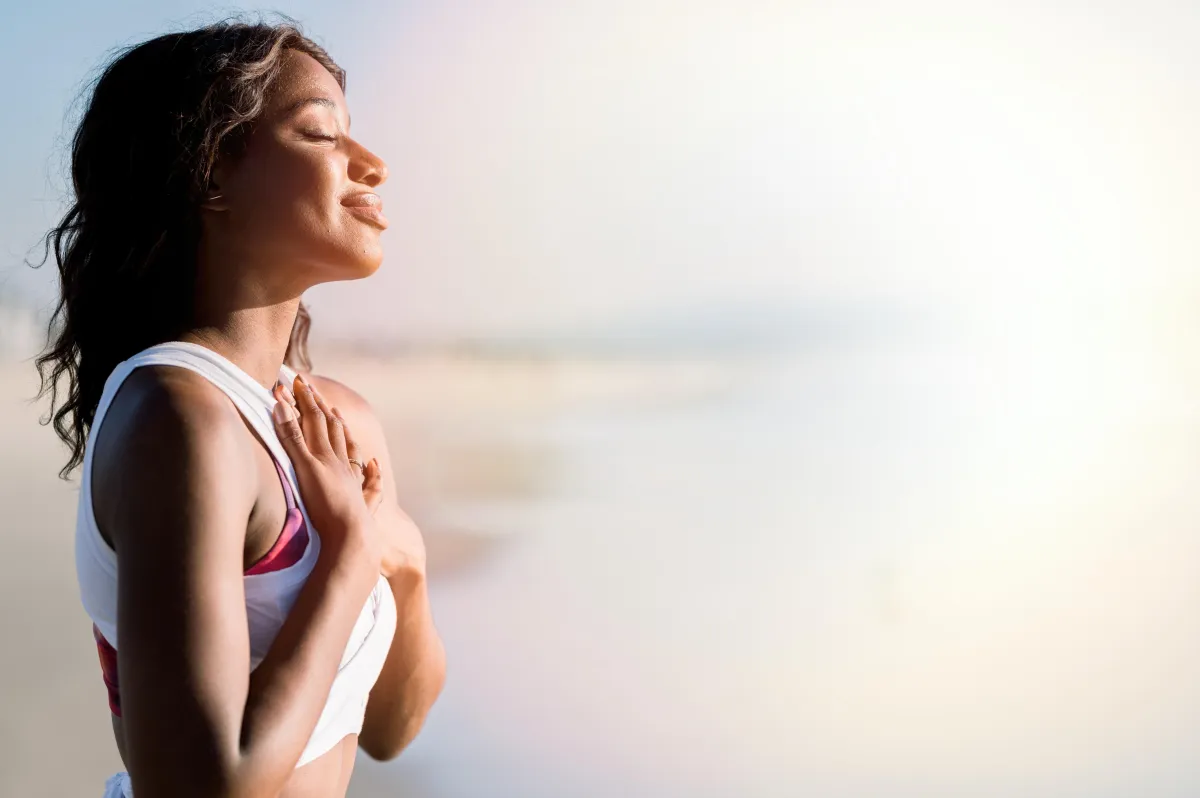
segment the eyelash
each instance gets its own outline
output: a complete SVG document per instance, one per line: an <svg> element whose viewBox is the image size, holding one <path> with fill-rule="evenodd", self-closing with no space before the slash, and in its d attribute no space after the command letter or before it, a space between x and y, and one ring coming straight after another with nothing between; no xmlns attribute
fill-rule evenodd
<svg viewBox="0 0 1200 798"><path fill-rule="evenodd" d="M328 136L308 131L305 131L305 135L322 140L333 141L337 141L337 136Z"/></svg>

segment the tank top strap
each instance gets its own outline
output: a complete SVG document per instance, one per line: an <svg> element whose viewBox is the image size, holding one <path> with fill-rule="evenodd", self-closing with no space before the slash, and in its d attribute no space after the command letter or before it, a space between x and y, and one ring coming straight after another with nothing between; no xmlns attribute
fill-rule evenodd
<svg viewBox="0 0 1200 798"><path fill-rule="evenodd" d="M290 482L287 477L285 470L278 461L273 459L274 465L282 483L288 510L297 509L297 502Z"/></svg>
<svg viewBox="0 0 1200 798"><path fill-rule="evenodd" d="M201 374L226 394L265 444L273 458L282 465L294 493L299 493L291 461L278 438L271 412L276 401L271 392L233 362L211 349L187 341L168 341L146 348L119 364L109 376L92 425L97 427L124 378L137 367L148 365L170 365L183 367ZM295 372L290 367L280 366L280 377L294 378Z"/></svg>
<svg viewBox="0 0 1200 798"><path fill-rule="evenodd" d="M263 442L280 471L286 485L290 505L299 509L315 544L320 534L313 528L299 490L294 468L276 432L271 412L277 401L271 391L226 357L206 347L188 341L167 341L146 348L117 365L107 380L93 422L93 429L98 428L121 383L137 367L149 365L170 365L186 368L200 374L226 394ZM90 451L85 451L84 473L82 491L90 502L90 486L86 475L90 469ZM296 372L292 367L282 364L279 370L279 379L294 380ZM115 553L111 553L112 564L115 569Z"/></svg>

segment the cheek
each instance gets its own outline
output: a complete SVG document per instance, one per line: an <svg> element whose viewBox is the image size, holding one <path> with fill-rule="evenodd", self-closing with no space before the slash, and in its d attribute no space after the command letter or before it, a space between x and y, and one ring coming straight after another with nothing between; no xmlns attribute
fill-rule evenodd
<svg viewBox="0 0 1200 798"><path fill-rule="evenodd" d="M246 223L258 236L281 244L304 241L310 244L313 237L322 237L329 234L337 204L337 167L332 158L285 150L280 150L255 160L253 168L244 171L240 206Z"/></svg>
<svg viewBox="0 0 1200 798"><path fill-rule="evenodd" d="M346 163L336 152L322 148L295 148L277 144L268 151L260 150L244 162L237 178L237 235L260 252L286 263L292 274L304 273L312 281L366 276L378 268L382 260L382 247L378 231L345 211L340 204L341 193L346 187Z"/></svg>

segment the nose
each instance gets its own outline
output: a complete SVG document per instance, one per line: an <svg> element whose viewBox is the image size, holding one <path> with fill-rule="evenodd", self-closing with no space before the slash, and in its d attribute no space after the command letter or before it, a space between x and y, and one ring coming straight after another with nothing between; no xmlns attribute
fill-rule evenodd
<svg viewBox="0 0 1200 798"><path fill-rule="evenodd" d="M375 187L386 181L388 174L388 167L383 160L365 147L359 145L357 154L351 160L350 168L351 172L350 176L354 181Z"/></svg>

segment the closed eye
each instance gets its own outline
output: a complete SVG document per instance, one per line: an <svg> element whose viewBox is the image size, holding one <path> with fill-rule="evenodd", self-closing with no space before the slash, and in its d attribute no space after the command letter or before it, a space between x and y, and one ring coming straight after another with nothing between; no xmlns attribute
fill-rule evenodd
<svg viewBox="0 0 1200 798"><path fill-rule="evenodd" d="M308 131L304 131L304 135L314 138L330 141L337 141L337 135L325 135L319 132Z"/></svg>

